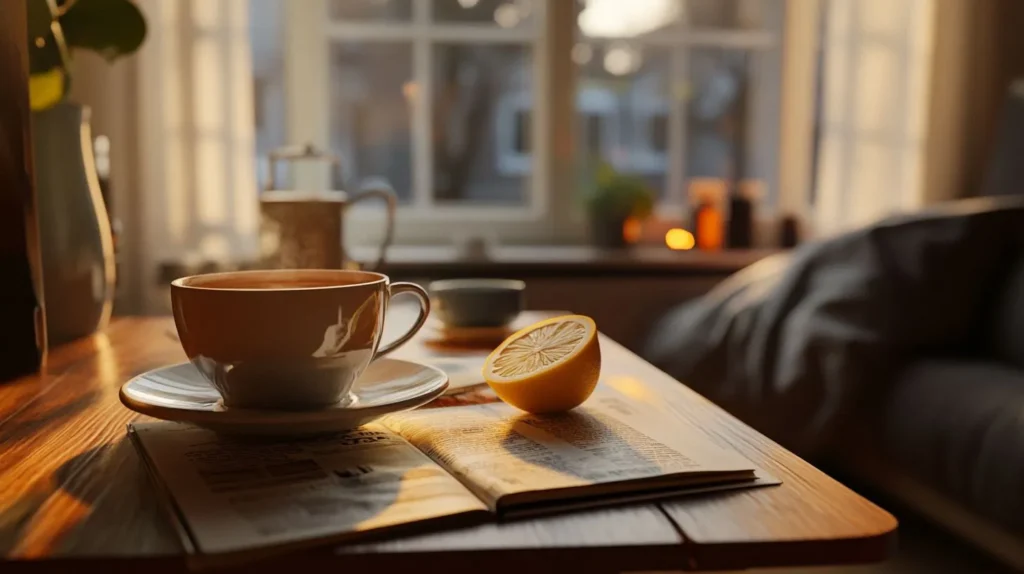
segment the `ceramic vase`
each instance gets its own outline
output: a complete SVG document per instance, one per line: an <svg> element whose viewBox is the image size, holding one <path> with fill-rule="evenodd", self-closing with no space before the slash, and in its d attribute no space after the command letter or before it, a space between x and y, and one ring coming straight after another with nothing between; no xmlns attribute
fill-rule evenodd
<svg viewBox="0 0 1024 574"><path fill-rule="evenodd" d="M54 107L33 114L33 144L47 329L49 343L57 344L91 334L104 327L109 320L112 311L115 275L115 264L112 234L95 167L88 107L62 101Z"/></svg>

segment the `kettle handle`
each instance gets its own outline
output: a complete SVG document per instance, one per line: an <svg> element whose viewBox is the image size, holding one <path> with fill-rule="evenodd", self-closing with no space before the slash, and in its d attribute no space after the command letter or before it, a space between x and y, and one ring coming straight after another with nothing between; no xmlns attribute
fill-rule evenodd
<svg viewBox="0 0 1024 574"><path fill-rule="evenodd" d="M381 178L372 178L363 182L360 190L350 196L350 201L345 205L346 210L357 202L374 197L384 199L386 206L386 221L385 234L380 246L378 257L369 270L376 270L380 269L385 260L387 250L393 241L395 217L397 206L397 195L391 186Z"/></svg>

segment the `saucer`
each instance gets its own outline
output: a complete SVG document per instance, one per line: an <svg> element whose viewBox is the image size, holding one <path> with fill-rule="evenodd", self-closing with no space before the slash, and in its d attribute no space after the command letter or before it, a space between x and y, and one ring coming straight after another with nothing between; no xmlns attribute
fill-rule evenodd
<svg viewBox="0 0 1024 574"><path fill-rule="evenodd" d="M193 424L226 434L281 435L302 435L342 431L355 428L387 414L418 407L442 395L448 386L448 376L437 368L403 360L383 358L372 363L355 383L349 399L331 407L310 411L280 411L227 408L222 405L219 394L191 363L182 363L150 371L134 378L123 385L119 395L122 403L133 411L160 419Z"/></svg>

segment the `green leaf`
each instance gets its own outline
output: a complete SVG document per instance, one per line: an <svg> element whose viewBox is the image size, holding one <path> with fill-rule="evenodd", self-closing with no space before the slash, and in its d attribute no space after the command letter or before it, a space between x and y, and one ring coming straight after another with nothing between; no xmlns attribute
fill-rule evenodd
<svg viewBox="0 0 1024 574"><path fill-rule="evenodd" d="M58 48L52 35L48 35L43 38L45 43L40 47L34 44L29 48L30 69L30 73L34 74L48 72L55 68L62 68L64 65L59 48Z"/></svg>
<svg viewBox="0 0 1024 574"><path fill-rule="evenodd" d="M38 37L49 35L49 27L53 17L49 6L47 0L28 0L27 7L28 35L31 43Z"/></svg>
<svg viewBox="0 0 1024 574"><path fill-rule="evenodd" d="M63 68L66 64L63 52L53 32L54 16L57 12L58 4L47 0L28 0L28 19L30 72L34 74L47 73L57 68Z"/></svg>
<svg viewBox="0 0 1024 574"><path fill-rule="evenodd" d="M595 178L597 186L608 186L613 182L617 174L613 166L608 161L601 161L598 165Z"/></svg>
<svg viewBox="0 0 1024 574"><path fill-rule="evenodd" d="M587 206L592 214L598 214L605 217L625 217L631 215L642 219L651 214L654 201L654 194L642 178L617 172L610 163L603 161L599 166L587 200Z"/></svg>
<svg viewBox="0 0 1024 574"><path fill-rule="evenodd" d="M147 29L144 16L131 0L78 0L70 4L66 12L60 19L69 48L83 48L96 51L109 61L136 51L145 39Z"/></svg>

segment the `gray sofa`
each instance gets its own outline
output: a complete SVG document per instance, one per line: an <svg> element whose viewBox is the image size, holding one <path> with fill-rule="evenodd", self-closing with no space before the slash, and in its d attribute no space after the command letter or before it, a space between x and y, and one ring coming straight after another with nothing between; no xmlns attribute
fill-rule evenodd
<svg viewBox="0 0 1024 574"><path fill-rule="evenodd" d="M1024 198L1005 197L965 200L911 216L892 219L755 264L726 280L704 297L672 311L654 330L644 353L649 360L773 438L806 456L831 459L1016 567L1024 570Z"/></svg>

